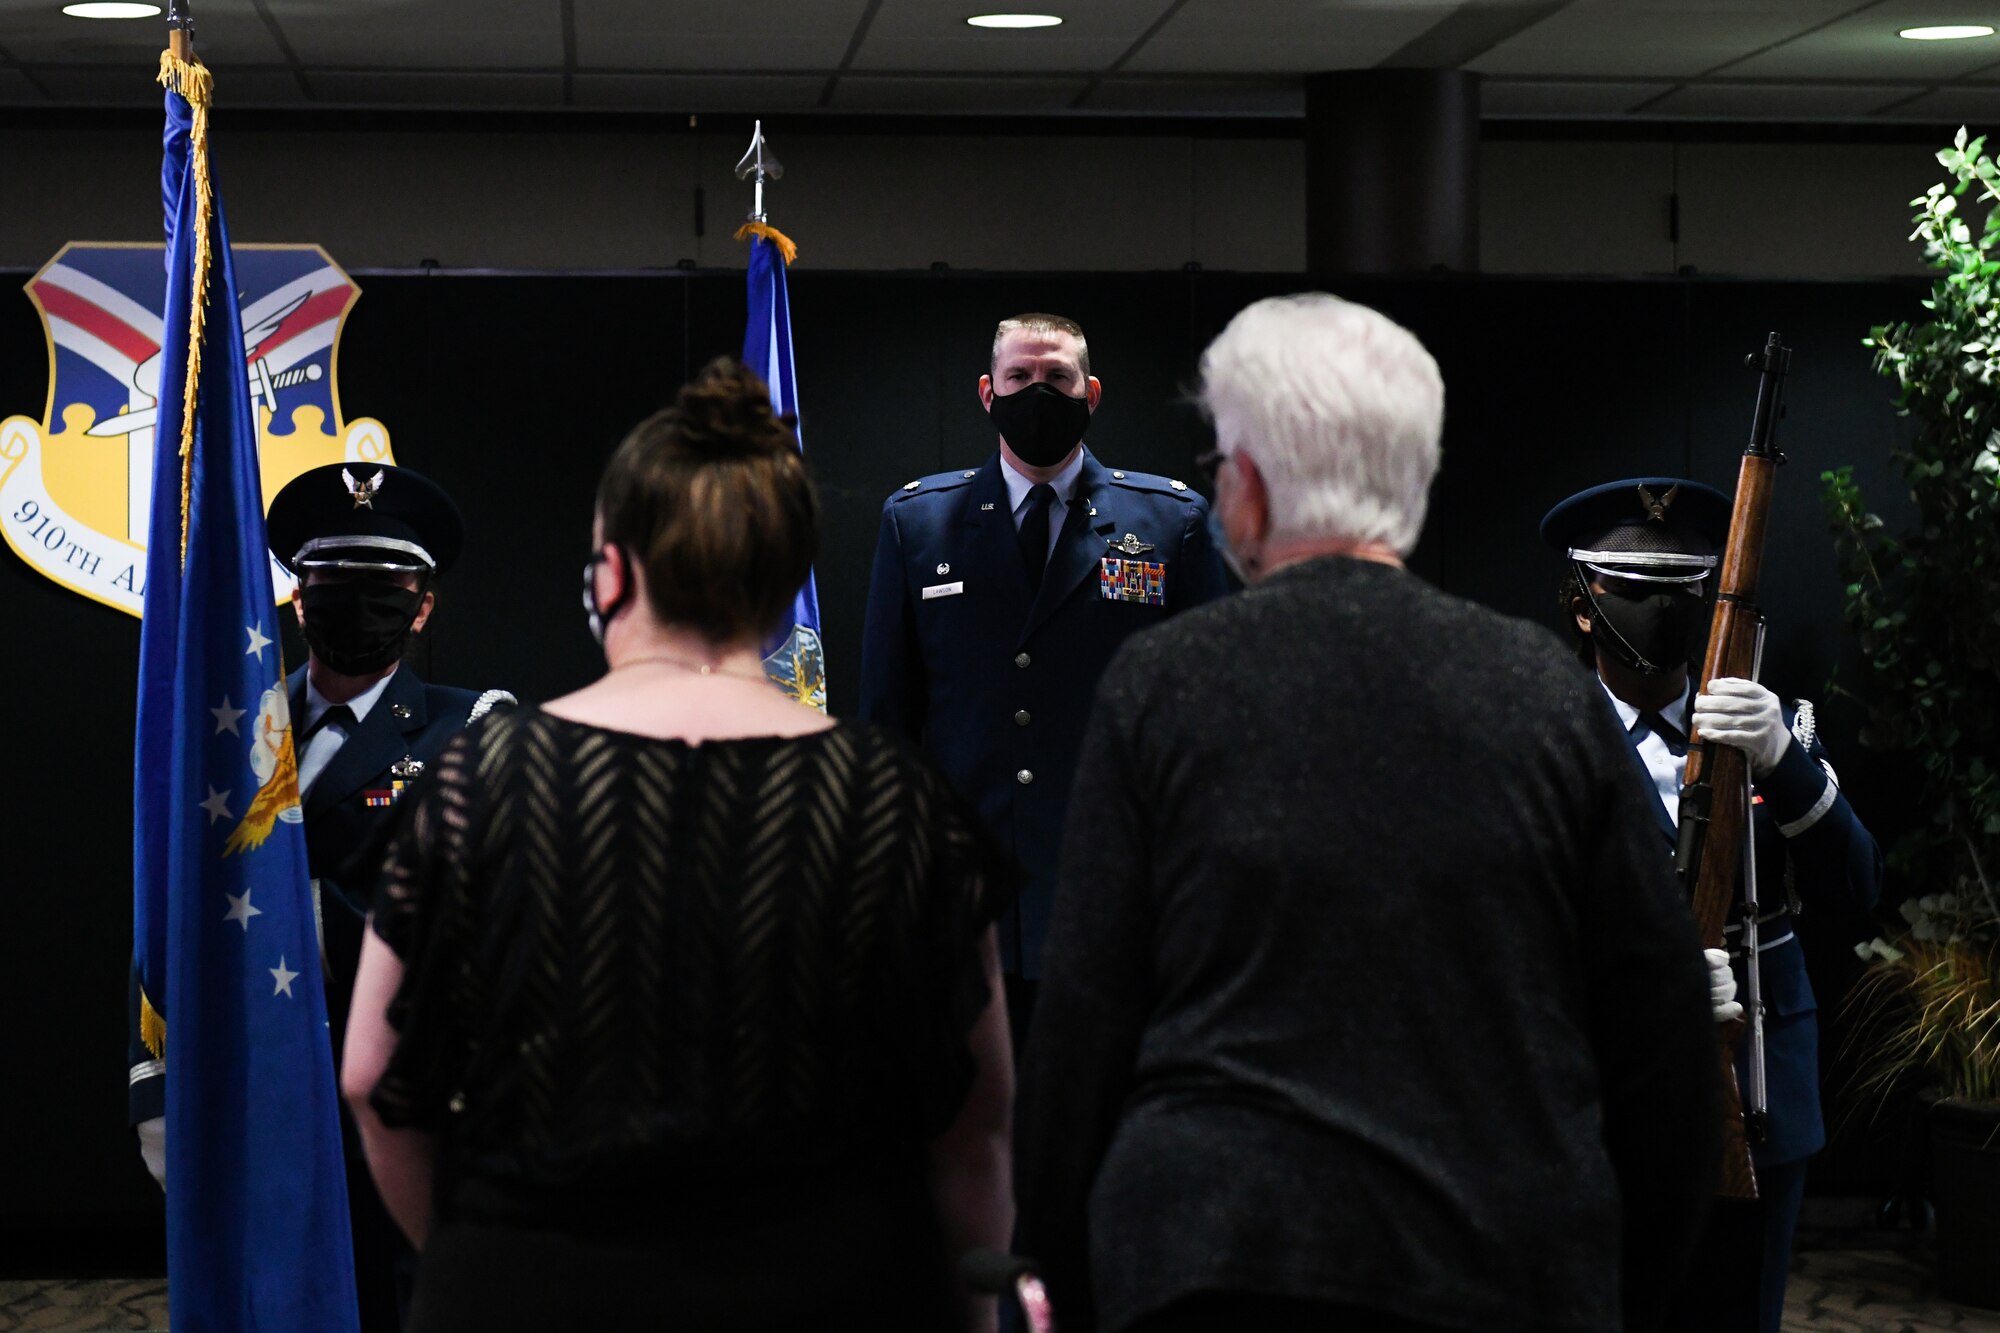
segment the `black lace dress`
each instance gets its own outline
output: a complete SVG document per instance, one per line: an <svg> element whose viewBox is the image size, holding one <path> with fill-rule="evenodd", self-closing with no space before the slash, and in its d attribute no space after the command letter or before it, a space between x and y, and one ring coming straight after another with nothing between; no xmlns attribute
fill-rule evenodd
<svg viewBox="0 0 2000 1333"><path fill-rule="evenodd" d="M981 934L1005 904L996 860L971 814L917 756L881 731L844 724L819 733L690 744L607 731L530 709L497 714L453 743L400 815L373 924L407 969L388 1015L401 1040L372 1101L386 1122L438 1135L436 1221L422 1261L413 1330L655 1326L685 1329L841 1327L845 1312L875 1328L943 1328L954 1322L948 1264L925 1176L924 1146L951 1123L971 1087L966 1035L989 995L977 955Z"/></svg>

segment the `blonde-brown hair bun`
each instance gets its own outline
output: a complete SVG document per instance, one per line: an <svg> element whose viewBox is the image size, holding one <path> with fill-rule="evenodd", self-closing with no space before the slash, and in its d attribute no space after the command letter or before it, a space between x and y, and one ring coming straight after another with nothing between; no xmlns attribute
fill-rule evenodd
<svg viewBox="0 0 2000 1333"><path fill-rule="evenodd" d="M605 544L619 546L644 569L647 601L660 622L696 629L713 643L730 643L766 636L780 620L810 573L818 542L819 504L790 423L774 411L762 380L733 358L718 358L678 392L675 403L633 428L608 461L596 502Z"/></svg>
<svg viewBox="0 0 2000 1333"><path fill-rule="evenodd" d="M716 458L797 449L791 421L774 412L765 383L742 363L726 357L710 362L693 381L681 387L672 410L684 448Z"/></svg>

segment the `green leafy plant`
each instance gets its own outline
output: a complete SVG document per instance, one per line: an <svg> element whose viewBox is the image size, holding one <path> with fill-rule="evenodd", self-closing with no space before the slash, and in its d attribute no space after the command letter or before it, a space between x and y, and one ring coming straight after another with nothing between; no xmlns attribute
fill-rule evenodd
<svg viewBox="0 0 2000 1333"><path fill-rule="evenodd" d="M1909 487L1916 523L1896 534L1869 508L1850 467L1822 474L1824 500L1845 581L1845 619L1858 636L1869 719L1860 739L1872 749L1909 752L1922 760L1927 820L1889 849L1891 890L1906 897L1900 928L1856 950L1872 967L1850 1000L1870 1085L1880 1092L1920 1071L1948 1095L2000 1100L2000 908L1990 873L2000 866L2000 385L2000 207L2000 164L1961 128L1951 147L1936 154L1948 177L1911 202L1926 260L1937 272L1921 321L1877 326L1867 337L1877 371L1897 382L1897 408L1914 426L1891 457ZM1976 227L1965 213L1984 204L1987 213Z"/></svg>

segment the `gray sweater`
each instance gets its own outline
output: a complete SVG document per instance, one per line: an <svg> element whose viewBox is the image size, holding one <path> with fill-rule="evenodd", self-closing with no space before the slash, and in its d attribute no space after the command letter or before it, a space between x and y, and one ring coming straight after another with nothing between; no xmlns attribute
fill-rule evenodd
<svg viewBox="0 0 2000 1333"><path fill-rule="evenodd" d="M1130 640L1103 677L1074 788L1046 970L1023 1075L1016 1139L1021 1251L1042 1261L1064 1328L1116 1328L1197 1290L1286 1295L1362 1307L1447 1328L1592 1333L1646 1327L1689 1252L1719 1161L1719 1062L1695 930L1660 840L1648 790L1596 684L1545 630L1445 595L1397 568L1337 557L1309 561Z"/></svg>

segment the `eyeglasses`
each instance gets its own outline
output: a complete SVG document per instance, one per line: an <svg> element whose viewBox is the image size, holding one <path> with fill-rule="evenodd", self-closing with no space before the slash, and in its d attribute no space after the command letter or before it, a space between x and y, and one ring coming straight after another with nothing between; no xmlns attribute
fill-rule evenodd
<svg viewBox="0 0 2000 1333"><path fill-rule="evenodd" d="M1216 486L1221 467L1230 459L1231 453L1220 448L1206 451L1196 456L1194 464L1206 481L1205 489L1212 493Z"/></svg>

